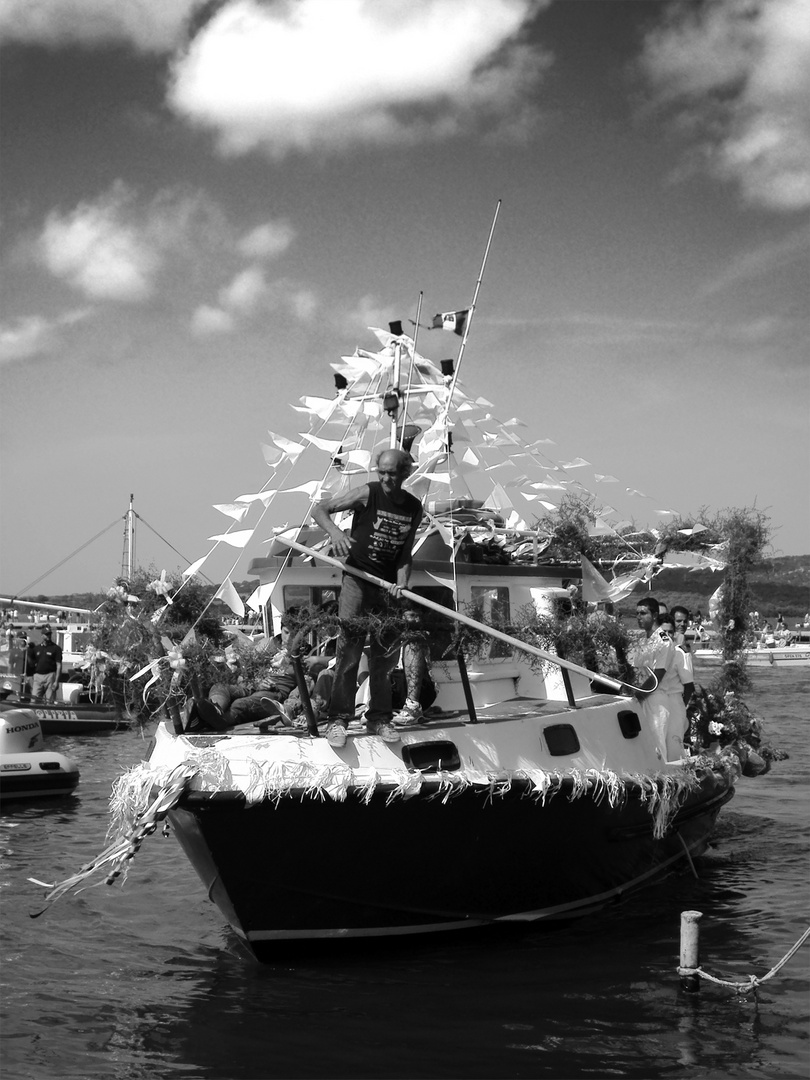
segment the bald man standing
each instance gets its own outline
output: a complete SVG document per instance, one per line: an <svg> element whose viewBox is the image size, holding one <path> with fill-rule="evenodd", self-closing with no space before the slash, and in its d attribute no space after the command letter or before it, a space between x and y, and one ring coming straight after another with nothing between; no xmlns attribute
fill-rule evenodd
<svg viewBox="0 0 810 1080"><path fill-rule="evenodd" d="M379 454L375 468L379 479L317 504L313 510L314 521L330 535L335 556L346 559L346 565L365 571L391 584L385 589L348 574L343 575L339 606L341 629L326 732L327 741L336 749L345 746L348 723L354 717L358 667L365 643L367 630L351 623L368 615L394 615L390 600L399 596L410 580L413 541L422 516L422 504L402 486L411 469L412 459L406 451L388 448ZM367 730L388 742L397 742L400 736L392 725L391 674L397 661L396 635L384 628L379 635L372 633L369 648L369 703L366 715ZM332 520L332 515L349 510L355 511L349 534L338 528Z"/></svg>

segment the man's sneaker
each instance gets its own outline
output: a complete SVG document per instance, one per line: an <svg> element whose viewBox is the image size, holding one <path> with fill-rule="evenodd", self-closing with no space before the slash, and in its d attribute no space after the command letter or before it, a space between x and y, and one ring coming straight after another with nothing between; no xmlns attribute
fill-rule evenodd
<svg viewBox="0 0 810 1080"><path fill-rule="evenodd" d="M334 748L341 748L345 746L347 739L347 733L345 725L337 721L333 721L328 724L325 734L326 739L330 746Z"/></svg>
<svg viewBox="0 0 810 1080"><path fill-rule="evenodd" d="M401 710L394 715L391 723L397 727L410 727L422 723L424 719L424 715L421 707L418 702L408 699Z"/></svg>
<svg viewBox="0 0 810 1080"><path fill-rule="evenodd" d="M393 743L400 741L400 736L391 723L385 721L381 721L376 723L371 723L366 726L369 734L379 736L384 742Z"/></svg>

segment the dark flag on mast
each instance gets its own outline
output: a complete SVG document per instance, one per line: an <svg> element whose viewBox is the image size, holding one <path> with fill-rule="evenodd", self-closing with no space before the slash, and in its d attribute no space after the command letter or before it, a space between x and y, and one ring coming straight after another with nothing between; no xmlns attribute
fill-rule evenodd
<svg viewBox="0 0 810 1080"><path fill-rule="evenodd" d="M412 325L421 327L427 330L432 330L441 329L453 332L459 336L463 336L468 320L470 309L463 309L463 310L439 313L434 316L431 325L426 325L409 320Z"/></svg>
<svg viewBox="0 0 810 1080"><path fill-rule="evenodd" d="M453 332L459 336L463 336L466 326L470 309L462 309L464 310L441 313L434 316L432 325L429 329L442 329Z"/></svg>

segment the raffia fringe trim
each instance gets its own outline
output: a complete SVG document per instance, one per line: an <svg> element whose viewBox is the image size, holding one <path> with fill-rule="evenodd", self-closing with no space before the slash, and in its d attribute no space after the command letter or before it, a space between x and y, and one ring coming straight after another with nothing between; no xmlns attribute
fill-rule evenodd
<svg viewBox="0 0 810 1080"><path fill-rule="evenodd" d="M388 789L387 803L417 795L427 785L431 790L427 797L444 802L474 787L483 793L488 802L508 794L516 782L527 786L525 795L544 805L570 783L569 801L590 796L598 805L606 800L611 809L623 804L631 790L643 801L654 820L653 835L658 839L666 833L668 825L690 791L700 783L694 766L687 760L677 774L631 774L622 776L609 770L519 770L473 779L456 772L432 773L428 776L404 770L396 774L356 773L344 764L319 765L311 762L262 762L249 758L247 781L236 783L226 758L210 747L187 754L182 765L194 774L190 786L193 791L214 793L224 790L242 790L248 807L292 797L344 801L351 790L367 805L381 783ZM107 839L126 834L148 803L151 789L165 783L172 768L154 768L145 762L131 768L117 780L110 799L111 821Z"/></svg>

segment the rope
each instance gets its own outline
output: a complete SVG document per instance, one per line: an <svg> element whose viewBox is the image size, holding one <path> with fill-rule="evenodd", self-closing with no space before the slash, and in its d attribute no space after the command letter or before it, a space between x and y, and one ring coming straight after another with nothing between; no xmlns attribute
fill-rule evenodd
<svg viewBox="0 0 810 1080"><path fill-rule="evenodd" d="M751 976L744 982L738 982L723 980L713 976L706 972L700 967L694 968L678 968L679 975L683 976L696 975L716 984L735 989L739 993L745 993L764 983L776 975L779 971L807 940L810 935L810 926L782 959L763 977Z"/></svg>
<svg viewBox="0 0 810 1080"><path fill-rule="evenodd" d="M116 519L63 559L33 581L17 592L19 596L29 592L32 587L43 580L60 567L114 526L120 522L121 518Z"/></svg>
<svg viewBox="0 0 810 1080"><path fill-rule="evenodd" d="M102 884L112 885L118 877L128 869L127 864L134 858L147 836L155 832L158 824L179 801L192 777L197 772L197 767L184 764L176 767L161 786L157 796L147 808L136 815L134 827L128 836L124 836L112 843L92 861L86 864L75 874L59 883L46 883L32 877L27 880L50 890L45 899L45 906L39 911L30 914L30 918L38 918L58 899L67 892L74 889L104 867L109 867L105 878L91 885L87 884L76 891Z"/></svg>

